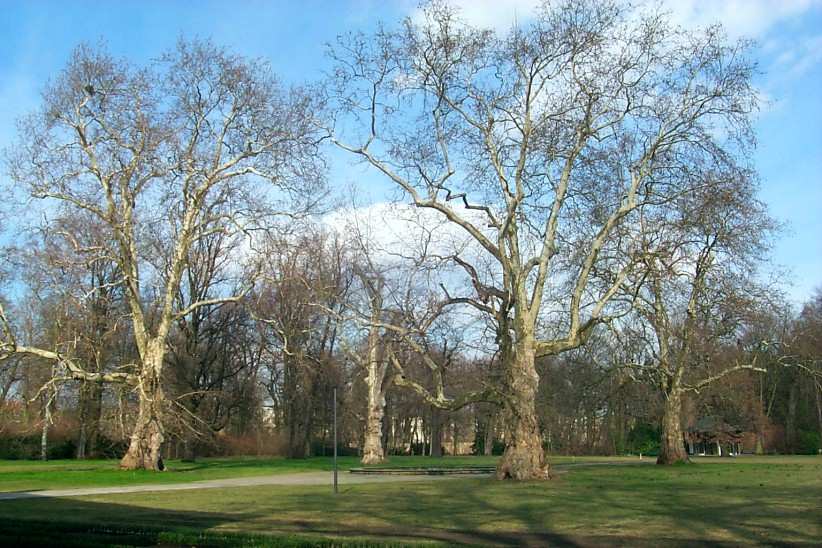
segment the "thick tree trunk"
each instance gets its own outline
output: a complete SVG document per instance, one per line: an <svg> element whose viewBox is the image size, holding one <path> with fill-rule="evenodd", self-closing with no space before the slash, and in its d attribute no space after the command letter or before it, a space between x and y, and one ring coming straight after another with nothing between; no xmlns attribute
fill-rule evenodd
<svg viewBox="0 0 822 548"><path fill-rule="evenodd" d="M662 422L662 432L660 444L660 452L657 460L657 464L668 465L683 462L689 462L689 458L685 449L683 435L681 425L682 397L681 391L677 388L672 388L667 395Z"/></svg>
<svg viewBox="0 0 822 548"><path fill-rule="evenodd" d="M498 479L530 480L548 479L550 475L544 455L535 404L539 380L534 361L535 357L533 341L527 339L518 343L503 364L508 374L508 397L504 406L505 434L506 449L497 467L496 475Z"/></svg>
<svg viewBox="0 0 822 548"><path fill-rule="evenodd" d="M129 448L120 463L120 468L128 470L144 469L149 470L162 471L164 467L161 456L161 448L164 440L163 413L165 402L159 376L163 356L161 352L151 357L141 381L141 386L138 391L139 397L139 408L137 420L131 436Z"/></svg>
<svg viewBox="0 0 822 548"><path fill-rule="evenodd" d="M366 365L367 407L363 451L361 462L365 464L377 464L385 461L385 457L383 446L383 433L382 429L385 412L387 387L383 387L388 366L380 357L380 331L377 326L382 310L381 296L377 293L372 295L371 310L373 325L369 327L368 342L368 361Z"/></svg>
<svg viewBox="0 0 822 548"><path fill-rule="evenodd" d="M377 464L383 462L385 458L382 441L383 440L382 429L382 425L385 407L385 399L382 394L379 386L368 386L368 397L365 432L363 450L363 455L361 461L364 464Z"/></svg>
<svg viewBox="0 0 822 548"><path fill-rule="evenodd" d="M151 399L147 395L141 397L140 401L138 418L131 436L129 448L120 463L120 468L128 470L142 469L160 471L164 469L160 453L164 437L161 412L159 408L163 403L162 390L156 389Z"/></svg>

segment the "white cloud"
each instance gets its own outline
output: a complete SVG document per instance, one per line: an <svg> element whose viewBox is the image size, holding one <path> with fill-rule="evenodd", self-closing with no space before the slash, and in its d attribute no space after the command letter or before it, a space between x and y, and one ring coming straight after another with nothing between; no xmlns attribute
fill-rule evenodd
<svg viewBox="0 0 822 548"><path fill-rule="evenodd" d="M649 6L661 5L664 10L670 12L674 22L687 28L696 28L719 22L723 24L730 36L758 38L764 36L772 27L786 19L798 16L814 8L822 7L822 0L663 0L659 2L655 0L648 0L639 3ZM473 25L505 31L518 21L525 21L531 17L537 6L542 3L538 0L452 0L451 4L460 10L462 18ZM418 7L413 13L412 17L420 19L421 13Z"/></svg>
<svg viewBox="0 0 822 548"><path fill-rule="evenodd" d="M731 37L743 37L758 38L764 36L772 27L785 20L802 14L808 10L822 6L822 1L817 0L663 0L664 9L671 12L672 17L675 22L685 27L693 28L721 22Z"/></svg>
<svg viewBox="0 0 822 548"><path fill-rule="evenodd" d="M413 258L417 258L423 255L449 256L462 251L471 245L472 240L464 230L445 219L443 215L431 209L421 209L409 204L389 202L379 202L368 206L353 208L341 208L325 216L321 221L327 226L338 233L348 237L361 239L367 247L372 259L385 265ZM470 212L460 211L463 215Z"/></svg>
<svg viewBox="0 0 822 548"><path fill-rule="evenodd" d="M814 36L807 36L793 43L793 47L784 50L781 54L776 57L774 64L774 68L785 73L791 77L798 77L803 75L816 65L822 62L822 33Z"/></svg>
<svg viewBox="0 0 822 548"><path fill-rule="evenodd" d="M508 30L518 21L524 21L531 17L535 9L541 2L537 0L453 0L449 3L459 10L461 18L470 24L482 28L490 28L500 31ZM412 18L421 19L421 11L418 7L413 13Z"/></svg>

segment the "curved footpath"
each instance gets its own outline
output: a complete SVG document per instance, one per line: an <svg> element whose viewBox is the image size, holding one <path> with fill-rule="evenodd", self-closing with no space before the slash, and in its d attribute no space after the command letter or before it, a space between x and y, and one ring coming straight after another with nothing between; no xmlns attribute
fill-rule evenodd
<svg viewBox="0 0 822 548"><path fill-rule="evenodd" d="M247 487L270 485L304 485L308 486L325 485L332 486L332 472L308 472L300 473L208 480L183 483L141 485L127 486L100 487L12 492L0 493L0 501L50 497L69 497L129 493L171 491L195 489ZM340 471L337 482L343 486L352 484L436 481L450 480L460 478L465 479L466 475L361 475ZM645 461L622 463L595 462L587 463L566 463L553 465L551 469L561 474L569 468L592 466L629 466L653 463L650 459ZM489 477L491 474L473 474L472 477Z"/></svg>

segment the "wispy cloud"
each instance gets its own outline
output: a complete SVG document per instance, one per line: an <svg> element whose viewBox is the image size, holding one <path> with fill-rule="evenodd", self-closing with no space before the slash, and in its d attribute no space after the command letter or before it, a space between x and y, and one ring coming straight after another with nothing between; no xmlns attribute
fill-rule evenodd
<svg viewBox="0 0 822 548"><path fill-rule="evenodd" d="M723 25L730 36L735 38L744 36L754 38L761 38L775 25L786 19L799 16L811 9L822 7L822 0L646 0L640 5L651 6L661 5L663 10L670 12L672 19L676 24L689 28L702 27L719 22ZM515 22L527 20L542 2L538 0L453 0L449 3L459 10L463 19L476 26L504 30L511 27ZM419 8L415 8L412 17L419 17L421 12Z"/></svg>
<svg viewBox="0 0 822 548"><path fill-rule="evenodd" d="M526 20L532 17L536 8L541 2L537 0L453 0L448 3L458 10L461 18L472 25L483 28L490 28L500 31L504 31L512 27L516 22ZM416 8L412 14L412 18L419 19L423 16L420 8Z"/></svg>
<svg viewBox="0 0 822 548"><path fill-rule="evenodd" d="M774 62L774 68L782 72L787 76L795 78L802 76L819 63L822 63L822 34L804 37L799 40L793 41L790 47L786 47L776 58Z"/></svg>
<svg viewBox="0 0 822 548"><path fill-rule="evenodd" d="M670 12L674 21L685 27L699 27L718 22L722 24L731 37L740 37L761 38L776 25L787 19L796 17L812 9L822 7L822 0L664 0L662 3L665 9Z"/></svg>

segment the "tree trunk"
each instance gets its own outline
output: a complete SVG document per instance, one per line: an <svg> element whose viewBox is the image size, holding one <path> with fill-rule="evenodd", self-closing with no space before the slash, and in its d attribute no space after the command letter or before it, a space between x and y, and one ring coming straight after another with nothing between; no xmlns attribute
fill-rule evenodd
<svg viewBox="0 0 822 548"><path fill-rule="evenodd" d="M377 464L385 461L385 457L382 442L382 425L385 407L385 399L382 394L379 386L372 385L368 387L368 397L366 419L366 424L363 449L362 464Z"/></svg>
<svg viewBox="0 0 822 548"><path fill-rule="evenodd" d="M816 405L817 409L818 431L821 440L822 438L822 390L818 386L814 386Z"/></svg>
<svg viewBox="0 0 822 548"><path fill-rule="evenodd" d="M79 418L80 422L80 429L76 449L76 458L81 460L86 458L87 434L87 425L89 408L88 403L89 392L88 387L88 383L84 381L81 385L80 390L80 396L78 404L80 414Z"/></svg>
<svg viewBox="0 0 822 548"><path fill-rule="evenodd" d="M286 359L284 385L285 411L284 418L288 434L287 457L291 459L304 459L310 455L310 446L312 430L313 406L315 385L311 370L298 360L295 356Z"/></svg>
<svg viewBox="0 0 822 548"><path fill-rule="evenodd" d="M548 466L545 461L535 404L539 380L534 361L535 357L533 340L527 339L518 342L503 363L508 376L507 388L508 392L503 411L505 420L506 448L497 468L496 475L497 479L532 480L550 478Z"/></svg>
<svg viewBox="0 0 822 548"><path fill-rule="evenodd" d="M484 435L484 440L483 453L485 456L489 456L493 455L493 447L495 439L494 433L495 425L495 415L489 413L486 424Z"/></svg>
<svg viewBox="0 0 822 548"><path fill-rule="evenodd" d="M47 395L44 407L42 430L41 431L41 437L40 458L44 461L48 460L48 435L51 418L51 398Z"/></svg>
<svg viewBox="0 0 822 548"><path fill-rule="evenodd" d="M76 450L76 459L81 460L85 459L86 457L87 434L85 422L81 418L80 430L77 443Z"/></svg>
<svg viewBox="0 0 822 548"><path fill-rule="evenodd" d="M197 454L197 441L188 437L183 441L183 456L182 460L185 462L196 462Z"/></svg>
<svg viewBox="0 0 822 548"><path fill-rule="evenodd" d="M668 465L683 462L689 462L689 458L684 445L681 424L681 415L682 407L681 392L678 387L674 387L668 392L662 422L662 433L660 445L660 452L657 460L657 464Z"/></svg>
<svg viewBox="0 0 822 548"><path fill-rule="evenodd" d="M384 462L385 458L383 446L383 439L382 424L385 413L387 386L383 387L387 370L387 365L380 357L380 331L377 326L382 310L381 295L377 292L371 296L371 317L373 324L369 327L368 342L368 360L366 366L367 405L366 416L366 424L363 448L362 464L376 464Z"/></svg>
<svg viewBox="0 0 822 548"><path fill-rule="evenodd" d="M442 420L441 415L442 411L436 407L432 407L431 412L431 435L430 456L437 458L443 456L442 435Z"/></svg>
<svg viewBox="0 0 822 548"><path fill-rule="evenodd" d="M785 447L785 452L792 453L796 451L797 431L796 425L798 394L798 382L793 382L790 389L787 405Z"/></svg>
<svg viewBox="0 0 822 548"><path fill-rule="evenodd" d="M293 408L298 411L291 410L291 423L288 428L289 432L289 437L288 458L293 459L304 459L309 457L311 452L311 422L309 416L311 409L307 402L303 402L303 404ZM307 396L301 396L307 398Z"/></svg>
<svg viewBox="0 0 822 548"><path fill-rule="evenodd" d="M160 451L164 440L163 416L164 396L159 377L163 356L162 352L158 352L148 360L145 372L141 379L142 383L138 391L139 397L139 410L137 420L131 436L129 448L120 463L120 468L128 470L142 469L160 471L164 469Z"/></svg>
<svg viewBox="0 0 822 548"><path fill-rule="evenodd" d="M97 453L97 445L99 434L100 421L102 408L102 386L97 383L92 383L84 382L81 388L79 405L80 411L80 431L77 444L76 457L80 459L95 457Z"/></svg>

